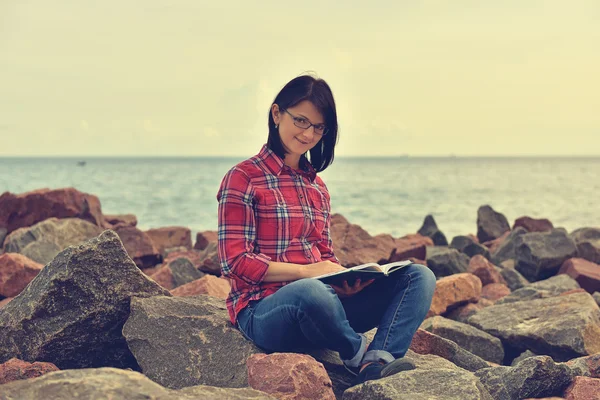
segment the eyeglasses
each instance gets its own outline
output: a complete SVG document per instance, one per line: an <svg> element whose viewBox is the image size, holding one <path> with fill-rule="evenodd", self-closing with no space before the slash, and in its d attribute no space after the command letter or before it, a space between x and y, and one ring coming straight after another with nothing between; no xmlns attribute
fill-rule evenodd
<svg viewBox="0 0 600 400"><path fill-rule="evenodd" d="M313 124L309 122L306 118L302 117L297 117L292 114L287 110L283 110L291 116L293 120L294 125L298 127L303 129L307 129L312 126L314 127L314 131L316 135L323 136L327 134L328 130L325 124Z"/></svg>

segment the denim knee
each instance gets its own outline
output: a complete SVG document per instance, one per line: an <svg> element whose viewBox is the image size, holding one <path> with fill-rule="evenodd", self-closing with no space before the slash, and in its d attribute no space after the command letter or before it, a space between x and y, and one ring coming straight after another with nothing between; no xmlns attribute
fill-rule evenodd
<svg viewBox="0 0 600 400"><path fill-rule="evenodd" d="M434 273L427 267L423 265L419 264L413 264L408 267L406 273L411 275L411 281L417 284L422 295L424 300L430 301L432 298L435 290L436 284L436 277Z"/></svg>
<svg viewBox="0 0 600 400"><path fill-rule="evenodd" d="M342 306L333 288L316 279L302 279L289 284L289 289L293 289L293 302L301 309L305 312L312 315L324 313L329 316L334 317Z"/></svg>

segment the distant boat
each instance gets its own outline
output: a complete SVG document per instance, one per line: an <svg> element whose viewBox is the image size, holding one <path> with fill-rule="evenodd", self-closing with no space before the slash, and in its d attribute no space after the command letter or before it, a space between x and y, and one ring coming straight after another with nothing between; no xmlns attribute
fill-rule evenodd
<svg viewBox="0 0 600 400"><path fill-rule="evenodd" d="M77 164L79 166L84 166L86 165L86 161L78 161Z"/></svg>

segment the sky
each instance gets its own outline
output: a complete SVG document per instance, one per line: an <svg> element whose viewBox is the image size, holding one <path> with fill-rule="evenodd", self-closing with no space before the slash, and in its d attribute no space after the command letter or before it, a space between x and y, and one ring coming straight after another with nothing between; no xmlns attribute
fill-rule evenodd
<svg viewBox="0 0 600 400"><path fill-rule="evenodd" d="M73 0L0 0L0 156L253 156L266 141L268 111L277 93L290 79L309 71L330 83L336 102L340 129L336 156L563 156L600 155L600 2L596 0L502 0L318 1L288 2L274 1L130 0L77 1Z"/></svg>

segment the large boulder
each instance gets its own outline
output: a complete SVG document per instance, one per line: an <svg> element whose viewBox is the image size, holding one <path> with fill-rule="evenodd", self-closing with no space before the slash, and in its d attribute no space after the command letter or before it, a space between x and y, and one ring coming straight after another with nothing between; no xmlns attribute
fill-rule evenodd
<svg viewBox="0 0 600 400"><path fill-rule="evenodd" d="M514 291L530 284L530 282L517 271L514 267L514 260L506 260L498 266L498 270L505 281L510 290Z"/></svg>
<svg viewBox="0 0 600 400"><path fill-rule="evenodd" d="M475 255L470 259L467 271L479 277L481 281L483 286L493 283L500 283L507 284L501 273L499 269L481 255Z"/></svg>
<svg viewBox="0 0 600 400"><path fill-rule="evenodd" d="M585 377L574 377L574 378L570 385L565 390L564 397L565 395L566 400L596 400L600 398L600 379L597 379Z"/></svg>
<svg viewBox="0 0 600 400"><path fill-rule="evenodd" d="M597 304L589 293L575 293L565 296L546 298L503 304L498 304L482 309L467 319L468 323L500 339L507 344L518 350L518 354L527 349L537 354L552 356L556 361L565 361L578 356L594 354L600 351L600 312Z"/></svg>
<svg viewBox="0 0 600 400"><path fill-rule="evenodd" d="M515 260L516 263L515 268L526 278L531 281L543 280L556 274L560 267L567 259L577 256L577 249L574 242L569 238L563 229L554 229L553 231L541 233L537 232L533 233L528 233L520 236L516 239Z"/></svg>
<svg viewBox="0 0 600 400"><path fill-rule="evenodd" d="M517 238L527 233L525 229L521 227L517 227L517 228L509 232L505 233L506 237L494 250L491 250L491 260L495 265L499 266L505 261L509 260L513 260L516 258L516 254Z"/></svg>
<svg viewBox="0 0 600 400"><path fill-rule="evenodd" d="M494 211L492 207L488 205L480 206L477 213L477 236L480 243L490 241L501 237L505 232L510 231L510 226L506 217L502 214Z"/></svg>
<svg viewBox="0 0 600 400"><path fill-rule="evenodd" d="M207 247L209 243L218 243L218 231L204 231L202 232L198 232L196 236L196 242L194 245L194 249L199 250L203 250Z"/></svg>
<svg viewBox="0 0 600 400"><path fill-rule="evenodd" d="M55 400L76 399L97 400L116 399L139 400L194 400L199 399L222 400L274 400L276 399L263 392L248 388L238 389L226 388L219 388L201 385L178 390L170 390L152 381L138 372L112 368L88 368L53 372L37 378L9 383L2 386L1 400L25 400L34 399Z"/></svg>
<svg viewBox="0 0 600 400"><path fill-rule="evenodd" d="M577 229L568 235L576 244L578 251L578 256L596 264L600 264L600 227L594 228L589 227Z"/></svg>
<svg viewBox="0 0 600 400"><path fill-rule="evenodd" d="M451 309L468 302L477 302L481 295L482 287L480 279L474 275L469 273L461 273L439 279L436 283L436 287L434 293L428 316L437 315L442 314Z"/></svg>
<svg viewBox="0 0 600 400"><path fill-rule="evenodd" d="M454 342L464 349L475 355L479 356L485 360L499 364L502 364L504 357L504 350L501 341L497 338L489 334L470 325L439 316L434 316L423 321L420 328Z"/></svg>
<svg viewBox="0 0 600 400"><path fill-rule="evenodd" d="M580 288L579 284L572 278L565 274L561 274L544 280L533 283L516 290L499 300L497 304L513 303L512 302L542 298L554 297L566 292Z"/></svg>
<svg viewBox="0 0 600 400"><path fill-rule="evenodd" d="M475 238L468 236L457 236L452 239L452 241L449 247L454 248L470 257L473 257L477 255L480 255L488 259L491 257L489 249L475 240Z"/></svg>
<svg viewBox="0 0 600 400"><path fill-rule="evenodd" d="M439 229L432 215L427 215L424 220L422 227L418 230L418 234L431 238L434 244L438 246L447 246L448 242L445 236Z"/></svg>
<svg viewBox="0 0 600 400"><path fill-rule="evenodd" d="M73 188L67 188L52 190L45 188L39 190L18 194L7 192L0 195L0 228L5 228L8 234L20 228L30 226L49 218L78 218L89 222L104 229L105 225L98 197L86 193L80 192Z"/></svg>
<svg viewBox="0 0 600 400"><path fill-rule="evenodd" d="M527 216L523 216L515 220L513 226L513 230L518 227L521 227L525 229L529 232L548 232L554 229L552 222L547 219L535 219Z"/></svg>
<svg viewBox="0 0 600 400"><path fill-rule="evenodd" d="M549 356L538 356L525 359L513 367L503 366L478 370L475 374L493 397L497 400L519 400L530 397L539 398L553 396L560 396L570 383L571 379L570 369L565 364L555 363Z"/></svg>
<svg viewBox="0 0 600 400"><path fill-rule="evenodd" d="M244 387L248 385L246 363L247 359L250 355L263 352L244 337L230 322L224 300L202 295L197 297L172 297L132 298L131 303L131 314L122 331L128 345L146 376L164 386L175 389L201 384L222 387Z"/></svg>
<svg viewBox="0 0 600 400"><path fill-rule="evenodd" d="M184 297L195 296L203 294L219 298L224 300L227 298L231 288L228 280L224 278L218 278L212 275L206 274L201 278L188 283L171 290L171 293L175 296Z"/></svg>
<svg viewBox="0 0 600 400"><path fill-rule="evenodd" d="M427 265L434 273L438 278L460 273L466 272L469 264L469 257L455 249L444 247L427 247Z"/></svg>
<svg viewBox="0 0 600 400"><path fill-rule="evenodd" d="M571 258L564 262L558 272L558 274L565 274L576 280L579 285L588 292L592 294L597 291L600 291L600 265L586 260L582 258Z"/></svg>
<svg viewBox="0 0 600 400"><path fill-rule="evenodd" d="M171 290L201 278L205 275L203 272L197 270L190 260L188 258L180 257L166 263L153 274L149 276L164 288Z"/></svg>
<svg viewBox="0 0 600 400"><path fill-rule="evenodd" d="M43 265L32 260L18 253L5 253L0 256L0 297L13 297L19 294L27 285L30 281L34 279L43 267Z"/></svg>
<svg viewBox="0 0 600 400"><path fill-rule="evenodd" d="M41 271L21 293L0 310L0 363L14 357L30 362L37 361L51 362L61 369L109 366L138 369L137 364L121 332L123 325L129 315L129 301L132 296L145 297L160 295L171 296L169 292L145 276L130 259L117 235L108 229L100 235L78 246L72 246L59 253L54 260L44 267Z"/></svg>
<svg viewBox="0 0 600 400"><path fill-rule="evenodd" d="M70 246L74 246L99 235L103 229L87 221L76 218L56 219L58 218L50 218L31 226L18 229L14 231L5 239L4 248L4 253L19 253L29 258L34 261L44 265L48 263L60 252Z"/></svg>
<svg viewBox="0 0 600 400"><path fill-rule="evenodd" d="M118 226L115 230L123 243L125 248L132 259L140 269L149 268L159 264L162 260L162 256L159 252L149 236L144 232L133 226Z"/></svg>
<svg viewBox="0 0 600 400"><path fill-rule="evenodd" d="M150 238L160 254L164 255L165 249L176 247L184 247L189 250L192 249L192 244L191 231L188 227L171 226L169 227L163 227L147 230L145 232Z"/></svg>

